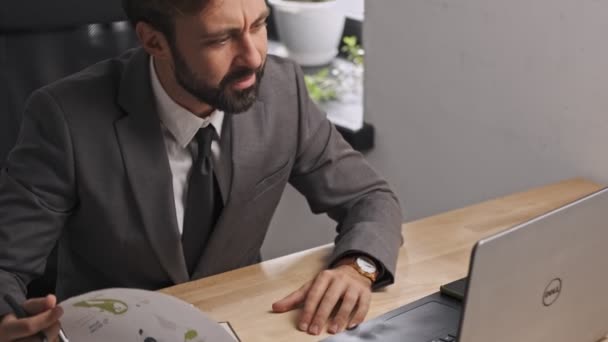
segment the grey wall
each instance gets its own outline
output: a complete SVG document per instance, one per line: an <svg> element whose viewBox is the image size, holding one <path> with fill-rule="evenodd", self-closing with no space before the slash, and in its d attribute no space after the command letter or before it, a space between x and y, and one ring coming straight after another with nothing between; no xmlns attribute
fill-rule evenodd
<svg viewBox="0 0 608 342"><path fill-rule="evenodd" d="M376 147L367 157L394 187L402 201L407 219L411 220L567 178L580 176L608 184L608 161L603 152L608 143L608 0L373 0L366 2L364 32L366 51L365 119L375 125L377 132ZM278 209L263 251L264 257L269 258L331 241L334 234L332 221L324 217L311 217L303 200L291 188L286 193Z"/></svg>
<svg viewBox="0 0 608 342"><path fill-rule="evenodd" d="M603 152L608 144L608 0L383 0L367 1L364 34L366 46L366 64L365 103L366 119L376 126L378 133L377 147L368 157L388 178L398 191L409 220L570 177L580 176L608 183L608 161Z"/></svg>

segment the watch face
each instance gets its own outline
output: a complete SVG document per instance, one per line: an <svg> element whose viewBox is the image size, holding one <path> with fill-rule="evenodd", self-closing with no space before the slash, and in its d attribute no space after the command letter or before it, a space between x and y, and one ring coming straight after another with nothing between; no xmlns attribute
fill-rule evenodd
<svg viewBox="0 0 608 342"><path fill-rule="evenodd" d="M370 260L368 258L358 257L356 260L357 265L365 272L370 273L375 273L376 271L376 267L374 263Z"/></svg>

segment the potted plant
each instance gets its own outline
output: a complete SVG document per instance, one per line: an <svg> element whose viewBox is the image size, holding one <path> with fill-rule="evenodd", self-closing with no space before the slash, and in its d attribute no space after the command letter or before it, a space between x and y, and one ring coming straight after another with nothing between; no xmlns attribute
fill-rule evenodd
<svg viewBox="0 0 608 342"><path fill-rule="evenodd" d="M345 17L344 13L337 5L337 0L267 0L272 7L277 31L279 38L286 48L290 58L304 66L315 66L327 64L338 54L338 48L344 27Z"/></svg>
<svg viewBox="0 0 608 342"><path fill-rule="evenodd" d="M313 74L307 74L304 76L307 89L313 101L320 105L332 101L342 101L350 95L361 97L362 91L364 51L354 36L343 37L343 41L342 51L349 63L336 63L328 67L324 67Z"/></svg>

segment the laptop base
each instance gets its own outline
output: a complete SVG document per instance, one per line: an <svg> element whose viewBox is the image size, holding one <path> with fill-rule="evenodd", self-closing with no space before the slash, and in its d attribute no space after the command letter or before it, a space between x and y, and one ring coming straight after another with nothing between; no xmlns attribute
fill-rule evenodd
<svg viewBox="0 0 608 342"><path fill-rule="evenodd" d="M456 336L462 310L462 303L455 299L448 297L438 292L398 308L369 321L365 322L354 329L335 335L323 340L323 342L344 342L367 341L400 342L429 342L449 335Z"/></svg>

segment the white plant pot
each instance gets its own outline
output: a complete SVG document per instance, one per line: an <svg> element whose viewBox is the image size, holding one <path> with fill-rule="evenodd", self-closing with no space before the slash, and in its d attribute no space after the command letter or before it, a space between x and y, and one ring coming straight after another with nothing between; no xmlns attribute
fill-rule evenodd
<svg viewBox="0 0 608 342"><path fill-rule="evenodd" d="M286 47L289 57L304 66L315 66L327 64L338 54L338 48L344 27L345 17L344 13L337 5L337 1L333 0L322 2L303 2L284 0L268 0L273 8L273 15L280 40Z"/></svg>

